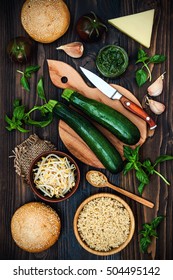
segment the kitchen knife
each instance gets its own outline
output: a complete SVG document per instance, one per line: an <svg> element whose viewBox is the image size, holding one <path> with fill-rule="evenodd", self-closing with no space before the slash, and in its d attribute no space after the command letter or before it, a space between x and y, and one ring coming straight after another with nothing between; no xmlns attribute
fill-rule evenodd
<svg viewBox="0 0 173 280"><path fill-rule="evenodd" d="M85 75L92 83L95 86L103 93L110 98L114 100L115 99L119 100L121 103L125 108L144 120L148 123L150 130L154 129L157 125L156 124L146 112L139 106L129 99L124 96L113 87L106 82L95 74L88 70L82 67L80 67L80 68Z"/></svg>

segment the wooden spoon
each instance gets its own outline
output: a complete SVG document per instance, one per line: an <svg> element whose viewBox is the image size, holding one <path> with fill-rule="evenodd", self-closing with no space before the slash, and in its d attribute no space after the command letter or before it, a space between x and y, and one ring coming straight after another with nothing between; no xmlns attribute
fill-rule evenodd
<svg viewBox="0 0 173 280"><path fill-rule="evenodd" d="M99 187L97 188L104 187L109 187L114 190L136 201L150 208L153 208L154 206L155 205L151 202L145 199L130 192L120 188L116 186L109 183L107 177L102 173L98 171L93 170L86 172L86 178L89 183L95 187ZM95 179L97 180L94 180Z"/></svg>

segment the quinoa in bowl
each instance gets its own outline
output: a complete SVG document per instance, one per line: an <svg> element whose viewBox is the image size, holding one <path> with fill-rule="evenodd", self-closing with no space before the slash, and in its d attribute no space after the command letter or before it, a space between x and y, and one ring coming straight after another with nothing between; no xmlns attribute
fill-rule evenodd
<svg viewBox="0 0 173 280"><path fill-rule="evenodd" d="M98 255L110 255L118 252L125 248L132 238L134 231L135 225L133 213L127 203L119 197L112 194L105 193L101 193L92 196L85 200L79 207L76 212L74 219L74 229L75 235L78 241L82 247L91 253Z"/></svg>

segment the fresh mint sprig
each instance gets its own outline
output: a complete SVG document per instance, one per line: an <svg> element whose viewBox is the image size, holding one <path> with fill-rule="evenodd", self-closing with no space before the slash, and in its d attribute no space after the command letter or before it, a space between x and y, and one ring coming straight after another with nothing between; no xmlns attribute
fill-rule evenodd
<svg viewBox="0 0 173 280"><path fill-rule="evenodd" d="M138 55L137 59L136 64L141 63L143 64L141 68L136 71L136 81L139 87L140 87L149 79L150 82L152 80L152 76L151 72L149 68L149 64L154 63L152 64L156 64L164 62L166 60L166 56L158 54L156 54L150 57L144 50L140 49L138 51Z"/></svg>
<svg viewBox="0 0 173 280"><path fill-rule="evenodd" d="M37 66L31 66L25 67L27 68L23 71L19 70L16 71L22 75L22 76L20 80L20 84L22 85L25 90L29 92L30 91L30 87L29 80L34 72L37 72L39 70L40 66L36 65Z"/></svg>
<svg viewBox="0 0 173 280"><path fill-rule="evenodd" d="M153 164L150 159L146 159L142 162L140 161L139 154L140 146L138 146L134 149L128 146L124 146L123 148L124 154L125 160L126 158L126 163L123 172L125 176L130 170L135 170L136 177L140 183L138 187L138 190L141 195L143 191L145 186L150 183L150 176L154 174L155 174L161 177L164 182L168 185L170 185L166 178L155 169L158 164L169 160L173 160L173 156L167 155L162 155L156 158L155 162Z"/></svg>
<svg viewBox="0 0 173 280"><path fill-rule="evenodd" d="M159 225L164 218L164 216L159 216L155 218L154 218L151 223L146 223L142 225L143 227L143 229L139 231L139 235L141 235L140 242L140 249L142 253L146 253L149 245L151 244L152 240L153 237L158 238L158 235L156 230Z"/></svg>

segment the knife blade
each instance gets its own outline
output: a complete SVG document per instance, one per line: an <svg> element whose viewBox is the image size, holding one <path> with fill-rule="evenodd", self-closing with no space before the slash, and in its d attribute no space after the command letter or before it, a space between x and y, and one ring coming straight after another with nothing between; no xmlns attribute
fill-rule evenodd
<svg viewBox="0 0 173 280"><path fill-rule="evenodd" d="M146 122L149 126L150 130L155 129L157 125L156 124L152 118L139 106L129 99L121 94L120 92L106 82L101 78L92 72L82 67L80 67L81 70L84 74L92 83L95 86L103 93L110 98L114 100L115 99L119 100L124 107L128 110L136 115L142 119L146 121Z"/></svg>

